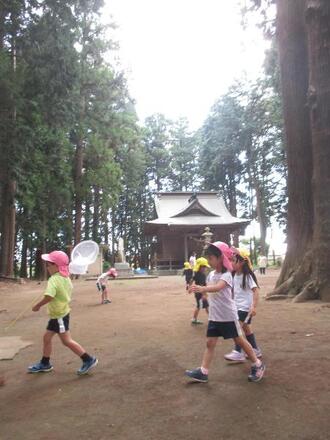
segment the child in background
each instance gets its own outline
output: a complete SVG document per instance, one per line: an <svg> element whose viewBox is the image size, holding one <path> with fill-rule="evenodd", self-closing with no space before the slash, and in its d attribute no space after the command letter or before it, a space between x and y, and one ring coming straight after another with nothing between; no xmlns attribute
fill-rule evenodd
<svg viewBox="0 0 330 440"><path fill-rule="evenodd" d="M68 271L69 260L68 256L62 251L54 251L49 254L43 254L42 258L46 263L47 269L50 276L43 299L33 306L32 311L37 312L42 306L47 304L48 310L50 317L43 339L43 356L41 360L28 368L28 373L50 372L53 368L50 362L50 358L52 351L52 340L56 333L64 345L71 349L74 353L80 357L83 363L81 367L77 372L78 375L85 375L89 370L97 365L98 361L96 357L90 356L82 346L72 339L69 329L70 309L69 305L71 300L72 286Z"/></svg>
<svg viewBox="0 0 330 440"><path fill-rule="evenodd" d="M194 267L196 263L196 252L193 252L190 257L189 259L189 263L192 268L194 268Z"/></svg>
<svg viewBox="0 0 330 440"><path fill-rule="evenodd" d="M192 281L193 275L193 271L191 267L189 262L185 261L184 264L183 275L185 276L186 286L186 290L188 290L190 285Z"/></svg>
<svg viewBox="0 0 330 440"><path fill-rule="evenodd" d="M206 286L206 270L210 267L208 263L206 258L201 257L196 260L196 263L194 268L193 283L200 286ZM197 319L199 314L200 308L204 309L208 315L208 309L209 305L206 296L199 292L195 292L196 305L191 322L194 325L199 324L203 324L203 322Z"/></svg>
<svg viewBox="0 0 330 440"><path fill-rule="evenodd" d="M246 338L253 348L258 358L262 356L261 350L258 347L251 326L252 317L256 315L256 311L259 295L258 283L254 273L252 264L249 257L249 253L243 249L234 249L234 256L233 264L234 272L234 297L238 312L240 324L245 334ZM245 362L246 358L239 345L236 343L234 350L224 356L226 360L233 362Z"/></svg>
<svg viewBox="0 0 330 440"><path fill-rule="evenodd" d="M112 301L108 298L108 294L107 283L109 277L115 278L119 275L118 274L115 268L111 268L106 272L101 274L97 280L96 285L99 292L101 292L101 304L108 304Z"/></svg>
<svg viewBox="0 0 330 440"><path fill-rule="evenodd" d="M213 358L217 342L219 337L226 339L233 338L236 344L240 345L247 354L252 363L251 370L248 380L254 382L260 381L264 375L265 365L257 358L253 349L249 343L243 336L238 320L236 305L233 299L232 288L233 281L231 273L233 269L231 262L233 255L231 250L228 245L222 242L214 242L207 248L206 253L209 265L214 269L208 276L206 286L191 285L190 289L191 292L209 293L209 320L207 332L207 342L202 361L201 367L193 370L186 370L185 374L194 381L203 382L208 382L208 378L209 368Z"/></svg>

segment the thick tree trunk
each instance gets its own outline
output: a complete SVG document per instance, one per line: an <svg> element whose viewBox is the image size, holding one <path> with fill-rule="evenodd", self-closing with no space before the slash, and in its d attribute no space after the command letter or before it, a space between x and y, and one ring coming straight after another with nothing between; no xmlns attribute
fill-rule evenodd
<svg viewBox="0 0 330 440"><path fill-rule="evenodd" d="M2 226L1 229L1 243L0 266L0 274L6 276L14 277L14 263L15 241L15 234L16 212L15 204L16 188L16 183L6 172L6 180L3 186L3 193L1 207Z"/></svg>
<svg viewBox="0 0 330 440"><path fill-rule="evenodd" d="M320 299L330 301L330 281L329 258L330 234L330 5L329 0L308 0L306 18L308 34L309 64L309 98L310 118L312 131L313 177L314 218L313 243L313 279L317 280Z"/></svg>
<svg viewBox="0 0 330 440"><path fill-rule="evenodd" d="M278 27L285 124L287 143L289 204L288 209L288 252L277 287L274 293L295 296L295 301L303 301L316 298L330 301L330 277L328 263L328 251L330 244L330 128L330 6L327 0L286 1L278 0Z"/></svg>
<svg viewBox="0 0 330 440"><path fill-rule="evenodd" d="M20 270L19 276L22 278L27 278L27 262L28 242L28 237L24 234L23 240L21 253Z"/></svg>
<svg viewBox="0 0 330 440"><path fill-rule="evenodd" d="M288 170L288 212L287 231L288 235L287 242L287 253L277 285L277 289L295 272L300 271L301 281L297 282L293 277L292 287L298 294L301 288L301 282L310 275L311 269L309 264L304 263L306 251L310 246L312 241L313 205L311 185L312 171L311 136L307 103L308 77L308 62L306 32L304 16L305 10L305 0L277 0L278 13L277 22L277 31L279 46L279 55L286 141L286 147Z"/></svg>
<svg viewBox="0 0 330 440"><path fill-rule="evenodd" d="M0 265L0 274L11 277L14 276L15 235L16 233L16 209L15 205L16 189L17 184L14 176L13 167L10 163L6 163L0 173L3 177L3 184L1 208L1 242ZM10 91L11 95L10 122L7 127L8 131L7 140L8 144L7 148L17 148L16 139L16 129L17 111L15 98L12 91ZM16 38L18 27L18 17L16 11L10 14L12 25L10 43L11 65L12 74L15 78L17 68L16 49ZM9 160L9 156L5 159ZM1 20L4 18L1 15ZM2 35L1 40L4 39Z"/></svg>

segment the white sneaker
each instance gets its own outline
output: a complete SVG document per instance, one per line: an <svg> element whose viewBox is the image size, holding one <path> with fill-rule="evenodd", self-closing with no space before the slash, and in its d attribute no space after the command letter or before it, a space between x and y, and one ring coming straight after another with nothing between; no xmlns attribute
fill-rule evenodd
<svg viewBox="0 0 330 440"><path fill-rule="evenodd" d="M224 357L227 361L236 362L245 362L246 360L244 351L243 353L242 353L235 350L234 349L231 353L224 355Z"/></svg>

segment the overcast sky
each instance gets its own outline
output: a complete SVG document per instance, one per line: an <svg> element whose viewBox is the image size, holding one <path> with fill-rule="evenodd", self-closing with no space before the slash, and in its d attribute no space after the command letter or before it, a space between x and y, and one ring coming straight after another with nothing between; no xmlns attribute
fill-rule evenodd
<svg viewBox="0 0 330 440"><path fill-rule="evenodd" d="M225 92L235 79L246 74L248 78L255 79L261 71L265 50L268 45L263 39L261 30L254 26L250 16L248 29L242 29L240 7L245 0L105 0L106 4L103 18L104 22L111 22L111 15L119 27L112 35L120 44L119 55L122 67L126 70L131 95L136 101L136 107L140 120L154 113L162 113L169 118L176 119L182 116L187 117L193 130L201 126L214 102ZM282 244L284 237L276 224L270 234L271 248L275 248L277 253L282 253L286 247ZM253 222L246 232L248 236L259 235L259 227Z"/></svg>
<svg viewBox="0 0 330 440"><path fill-rule="evenodd" d="M187 117L193 129L197 129L203 122L215 100L221 96L232 82L246 72L249 77L256 77L262 63L266 44L262 38L261 31L253 26L247 31L242 28L239 0L105 0L104 20L108 22L111 14L119 27L113 34L120 44L119 54L123 66L127 72L130 93L136 101L136 107L141 120L153 113L160 112L173 119L183 116Z"/></svg>

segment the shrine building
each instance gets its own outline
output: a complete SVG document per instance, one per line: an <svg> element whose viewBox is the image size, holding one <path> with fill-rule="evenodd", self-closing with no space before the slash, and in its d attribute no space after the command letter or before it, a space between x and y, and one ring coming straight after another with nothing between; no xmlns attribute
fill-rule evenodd
<svg viewBox="0 0 330 440"><path fill-rule="evenodd" d="M209 235L212 241L222 241L230 243L230 235L236 232L244 235L244 230L250 221L233 217L227 209L223 200L216 192L162 192L157 194L155 198L156 218L145 223L144 229L147 236L152 236L154 244L154 265L157 269L172 270L182 269L184 261L188 260L192 252L196 252L197 257L201 255L205 246L205 239Z"/></svg>

